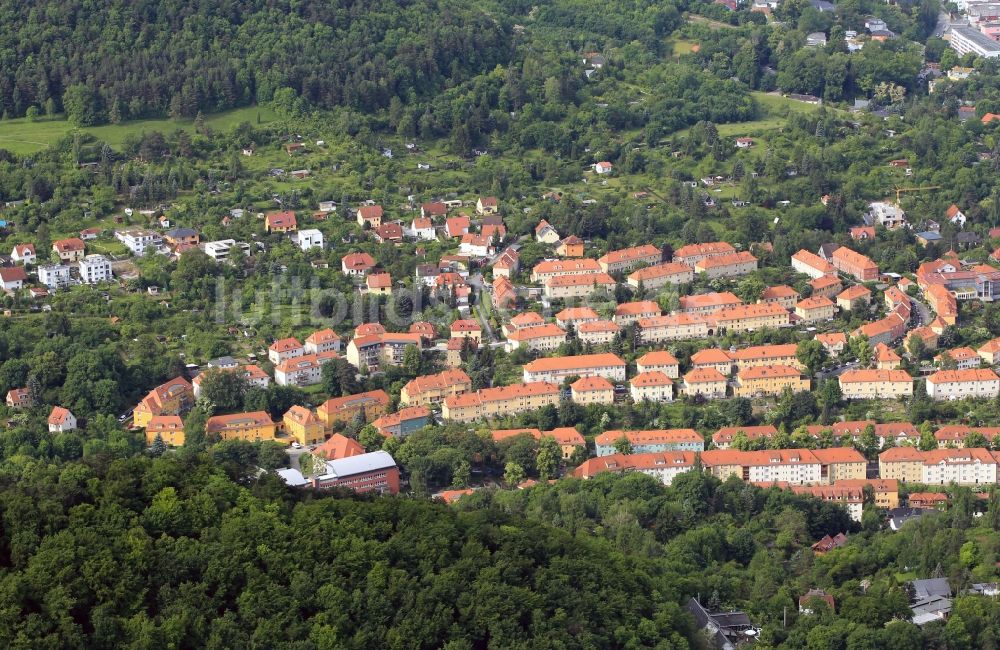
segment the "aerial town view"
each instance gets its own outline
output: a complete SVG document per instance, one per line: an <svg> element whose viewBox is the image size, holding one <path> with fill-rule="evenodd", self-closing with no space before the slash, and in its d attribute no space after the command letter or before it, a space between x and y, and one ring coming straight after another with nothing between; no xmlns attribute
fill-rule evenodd
<svg viewBox="0 0 1000 650"><path fill-rule="evenodd" d="M0 647L15 649L570 649L996 650L1000 637L1000 2L920 0L208 0L183 4L149 0L0 0L0 398Z"/></svg>

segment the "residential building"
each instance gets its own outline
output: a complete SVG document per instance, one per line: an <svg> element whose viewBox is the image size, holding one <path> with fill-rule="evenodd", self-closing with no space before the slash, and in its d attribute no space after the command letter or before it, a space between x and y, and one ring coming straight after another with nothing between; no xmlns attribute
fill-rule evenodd
<svg viewBox="0 0 1000 650"><path fill-rule="evenodd" d="M546 220L541 220L535 229L535 239L540 243L551 244L555 244L560 241L560 235Z"/></svg>
<svg viewBox="0 0 1000 650"><path fill-rule="evenodd" d="M628 441L634 454L678 451L691 452L702 452L704 448L704 438L693 429L663 429L659 430L635 430L631 431L611 430L598 435L595 439L595 452L597 456L608 456L616 453L615 444L624 437Z"/></svg>
<svg viewBox="0 0 1000 650"><path fill-rule="evenodd" d="M864 282L877 280L879 276L879 268L871 259L846 247L840 247L834 251L830 261L838 271L855 279L860 282Z"/></svg>
<svg viewBox="0 0 1000 650"><path fill-rule="evenodd" d="M133 423L135 427L140 428L146 427L153 417L164 415L178 416L184 414L193 407L195 399L192 384L182 377L177 377L152 389L136 406L133 413Z"/></svg>
<svg viewBox="0 0 1000 650"><path fill-rule="evenodd" d="M200 242L200 236L198 232L190 228L177 228L167 232L163 235L163 239L166 244L175 249L179 246L197 246Z"/></svg>
<svg viewBox="0 0 1000 650"><path fill-rule="evenodd" d="M445 224L445 232L448 238L454 239L462 237L470 232L471 220L466 216L461 215L459 216L447 218Z"/></svg>
<svg viewBox="0 0 1000 650"><path fill-rule="evenodd" d="M437 239L437 234L431 219L422 217L416 217L412 219L410 228L406 235L421 240L432 241Z"/></svg>
<svg viewBox="0 0 1000 650"><path fill-rule="evenodd" d="M22 388L16 388L9 390L6 396L6 403L9 408L24 408L32 406L32 401L30 388L24 387Z"/></svg>
<svg viewBox="0 0 1000 650"><path fill-rule="evenodd" d="M609 252L597 260L602 271L606 273L622 273L631 271L639 265L651 265L660 263L662 259L662 254L659 248L650 244L643 245Z"/></svg>
<svg viewBox="0 0 1000 650"><path fill-rule="evenodd" d="M372 423L384 437L404 438L432 423L430 408L422 405L403 408L394 413L381 416Z"/></svg>
<svg viewBox="0 0 1000 650"><path fill-rule="evenodd" d="M81 281L86 284L96 284L113 280L112 263L102 255L96 254L92 254L79 261L78 270Z"/></svg>
<svg viewBox="0 0 1000 650"><path fill-rule="evenodd" d="M928 397L935 400L951 400L967 398L987 398L996 397L1000 390L1000 379L992 369L967 369L965 370L941 370L928 377L926 381L926 388Z"/></svg>
<svg viewBox="0 0 1000 650"><path fill-rule="evenodd" d="M673 257L673 261L681 263L693 268L696 263L704 259L735 253L736 251L732 245L725 242L710 242L699 244L691 244L683 246L675 251Z"/></svg>
<svg viewBox="0 0 1000 650"><path fill-rule="evenodd" d="M734 438L740 433L749 441L754 441L762 438L771 439L779 433L773 425L759 425L757 426L733 426L721 428L713 434L712 439L715 448L720 449L728 449L732 446Z"/></svg>
<svg viewBox="0 0 1000 650"><path fill-rule="evenodd" d="M892 479L878 479L839 479L832 484L837 487L841 487L864 488L870 486L873 493L875 506L881 509L890 510L899 507L900 502L899 497L899 481Z"/></svg>
<svg viewBox="0 0 1000 650"><path fill-rule="evenodd" d="M268 358L272 364L277 365L290 358L299 357L305 354L304 346L294 337L276 340L268 349Z"/></svg>
<svg viewBox="0 0 1000 650"><path fill-rule="evenodd" d="M996 41L975 28L967 25L952 23L948 31L950 37L948 41L950 47L960 55L971 53L986 58L1000 58L1000 45Z"/></svg>
<svg viewBox="0 0 1000 650"><path fill-rule="evenodd" d="M357 213L357 224L362 227L376 228L382 224L382 220L384 213L382 206L378 205L365 205L358 208Z"/></svg>
<svg viewBox="0 0 1000 650"><path fill-rule="evenodd" d="M326 352L339 352L341 347L341 339L331 328L327 328L313 332L307 339L303 347L304 354L314 354Z"/></svg>
<svg viewBox="0 0 1000 650"><path fill-rule="evenodd" d="M543 293L546 298L551 299L583 298L600 289L607 290L612 290L617 283L609 274L601 272L588 274L553 277L545 282Z"/></svg>
<svg viewBox="0 0 1000 650"><path fill-rule="evenodd" d="M679 362L669 351L663 350L649 352L636 360L638 373L653 372L661 372L671 379L675 379L679 378Z"/></svg>
<svg viewBox="0 0 1000 650"><path fill-rule="evenodd" d="M174 447L179 447L184 445L185 439L184 425L179 415L158 415L152 417L145 427L145 438L147 446L151 446L158 436L167 446Z"/></svg>
<svg viewBox="0 0 1000 650"><path fill-rule="evenodd" d="M726 330L732 332L752 331L764 328L778 328L790 325L790 316L787 310L776 304L753 304L721 309L714 312L709 316L715 323L718 331Z"/></svg>
<svg viewBox="0 0 1000 650"><path fill-rule="evenodd" d="M757 302L761 304L765 304L774 303L789 311L794 310L796 305L800 298L800 294L792 288L786 285L777 285L765 289L761 295Z"/></svg>
<svg viewBox="0 0 1000 650"><path fill-rule="evenodd" d="M25 265L32 265L36 263L37 259L35 248L33 244L18 244L13 247L11 255L11 260L16 263L21 263Z"/></svg>
<svg viewBox="0 0 1000 650"><path fill-rule="evenodd" d="M70 282L70 267L62 264L39 266L37 272L39 282L43 284L51 290L55 290L67 287Z"/></svg>
<svg viewBox="0 0 1000 650"><path fill-rule="evenodd" d="M649 318L642 318L637 321L640 343L649 344L674 340L706 338L714 331L714 325L708 316L697 314L688 314L683 313Z"/></svg>
<svg viewBox="0 0 1000 650"><path fill-rule="evenodd" d="M708 279L727 277L736 277L749 274L757 269L758 259L746 250L741 252L702 259L695 263L694 273L704 273Z"/></svg>
<svg viewBox="0 0 1000 650"><path fill-rule="evenodd" d="M681 313L691 313L708 314L724 308L729 308L743 305L743 301L733 293L727 291L725 292L713 292L684 296L680 296L678 300L678 307L677 311Z"/></svg>
<svg viewBox="0 0 1000 650"><path fill-rule="evenodd" d="M634 471L652 476L665 485L670 485L672 481L677 475L691 470L696 462L696 454L692 452L660 452L643 454L612 454L589 459L576 468L573 472L573 476L583 479L588 479L605 472L613 472L620 473Z"/></svg>
<svg viewBox="0 0 1000 650"><path fill-rule="evenodd" d="M658 303L654 301L640 301L636 302L628 302L617 305L614 317L614 322L620 326L627 326L635 322L641 318L650 318L660 316L662 312Z"/></svg>
<svg viewBox="0 0 1000 650"><path fill-rule="evenodd" d="M530 278L533 283L544 283L554 277L570 275L589 275L602 272L599 263L595 260L587 258L582 259L548 260L540 262L533 267Z"/></svg>
<svg viewBox="0 0 1000 650"><path fill-rule="evenodd" d="M700 395L706 399L721 399L726 397L727 380L725 376L713 368L705 368L692 370L684 375L681 393L686 396L693 398Z"/></svg>
<svg viewBox="0 0 1000 650"><path fill-rule="evenodd" d="M377 266L374 258L369 254L361 252L355 252L344 256L342 259L342 274L350 276L364 276Z"/></svg>
<svg viewBox="0 0 1000 650"><path fill-rule="evenodd" d="M127 249L135 256L140 257L144 255L149 251L155 252L159 252L163 246L163 241L160 235L154 231L143 229L126 229L128 230L116 231L114 234L116 239L126 246Z"/></svg>
<svg viewBox="0 0 1000 650"><path fill-rule="evenodd" d="M275 383L280 386L305 386L319 384L322 380L322 366L338 357L337 352L330 351L312 354L305 354L285 359L275 366Z"/></svg>
<svg viewBox="0 0 1000 650"><path fill-rule="evenodd" d="M59 257L62 262L73 262L83 259L85 252L85 244L80 238L69 238L55 241L52 245L53 250Z"/></svg>
<svg viewBox="0 0 1000 650"><path fill-rule="evenodd" d="M589 307L570 307L562 310L556 314L556 324L565 329L571 326L577 327L582 323L591 322L599 320L599 316L594 310Z"/></svg>
<svg viewBox="0 0 1000 650"><path fill-rule="evenodd" d="M954 362L956 369L961 370L981 367L982 358L975 351L968 347L960 347L941 352L933 359L939 366L943 366L949 362Z"/></svg>
<svg viewBox="0 0 1000 650"><path fill-rule="evenodd" d="M964 447L966 437L971 433L977 433L982 435L992 446L995 440L1000 433L1000 427L975 427L964 425L945 425L936 430L934 434L936 440L939 448L955 447L960 448Z"/></svg>
<svg viewBox="0 0 1000 650"><path fill-rule="evenodd" d="M611 343L621 330L621 327L613 321L599 320L581 323L577 328L577 336L581 342L587 345L598 345Z"/></svg>
<svg viewBox="0 0 1000 650"><path fill-rule="evenodd" d="M908 225L905 214L898 204L886 202L878 201L869 204L869 212L865 220L870 225L880 225L888 230L894 230ZM889 165L895 166L908 167L908 161L904 160L894 161Z"/></svg>
<svg viewBox="0 0 1000 650"><path fill-rule="evenodd" d="M422 204L420 210L421 217L427 218L444 217L447 215L448 207L444 202L439 201L435 201Z"/></svg>
<svg viewBox="0 0 1000 650"><path fill-rule="evenodd" d="M794 270L798 272L806 275L813 279L836 274L836 269L830 262L815 254L807 250L803 249L795 253L791 258L791 265Z"/></svg>
<svg viewBox="0 0 1000 650"><path fill-rule="evenodd" d="M701 454L702 465L713 475L722 480L734 475L746 482L767 485L774 483L787 483L791 485L816 484L821 482L821 463L811 450L803 449L787 449L756 451L727 450L708 450Z"/></svg>
<svg viewBox="0 0 1000 650"><path fill-rule="evenodd" d="M834 486L830 485L812 485L808 486L796 486L789 488L795 493L801 495L807 495L824 501L833 502L843 506L853 521L860 522L863 514L864 492L863 487ZM811 591L799 599L799 610L801 614L812 614L814 605L808 601L822 600L828 603L831 612L834 611L833 598L820 590L811 590ZM815 591L819 592L822 596L815 594Z"/></svg>
<svg viewBox="0 0 1000 650"><path fill-rule="evenodd" d="M463 393L472 390L472 382L468 375L461 369L450 369L436 374L417 377L406 384L402 389L400 395L400 403L405 406L419 406L439 403L449 396Z"/></svg>
<svg viewBox="0 0 1000 650"><path fill-rule="evenodd" d="M291 211L282 211L269 213L265 216L265 230L270 233L280 233L293 232L297 230L296 215Z"/></svg>
<svg viewBox="0 0 1000 650"><path fill-rule="evenodd" d="M879 478L884 479L894 479L903 483L919 483L923 481L923 469L924 453L915 447L909 446L889 448L879 455Z"/></svg>
<svg viewBox="0 0 1000 650"><path fill-rule="evenodd" d="M77 420L73 414L67 409L60 406L54 406L52 409L48 418L48 431L51 433L65 432L77 429Z"/></svg>
<svg viewBox="0 0 1000 650"><path fill-rule="evenodd" d="M647 371L638 374L630 380L630 394L634 402L648 401L653 402L669 402L673 400L673 380L661 371Z"/></svg>
<svg viewBox="0 0 1000 650"><path fill-rule="evenodd" d="M779 344L777 345L768 345L752 346L735 350L728 354L739 370L746 368L761 366L782 365L804 370L805 368L797 358L797 344Z"/></svg>
<svg viewBox="0 0 1000 650"><path fill-rule="evenodd" d="M626 378L626 362L613 353L598 353L594 354L537 359L528 363L523 366L523 379L524 383L539 382L550 382L557 383L568 377L574 376L581 377L601 377L616 382L624 382Z"/></svg>
<svg viewBox="0 0 1000 650"><path fill-rule="evenodd" d="M832 298L840 293L843 289L843 285L839 278L835 276L824 276L808 281L811 288L813 297L824 296L822 297Z"/></svg>
<svg viewBox="0 0 1000 650"><path fill-rule="evenodd" d="M628 276L627 283L636 290L642 289L650 291L654 291L668 285L679 285L693 282L694 276L694 268L679 262L668 262L642 268L633 272Z"/></svg>
<svg viewBox="0 0 1000 650"><path fill-rule="evenodd" d="M322 443L325 439L325 428L323 422L309 409L299 405L293 405L283 416L284 431L304 446Z"/></svg>
<svg viewBox="0 0 1000 650"><path fill-rule="evenodd" d="M480 197L477 202L476 209L477 214L486 215L497 214L499 210L499 203L496 197Z"/></svg>
<svg viewBox="0 0 1000 650"><path fill-rule="evenodd" d="M847 344L847 335L843 332L834 332L830 333L817 333L814 338L820 342L829 355L834 356L841 354L844 350Z"/></svg>
<svg viewBox="0 0 1000 650"><path fill-rule="evenodd" d="M704 348L692 354L690 361L693 369L702 369L711 368L716 370L723 375L731 375L733 368L733 360L731 354L724 350L717 348Z"/></svg>
<svg viewBox="0 0 1000 650"><path fill-rule="evenodd" d="M313 449L312 454L327 460L332 460L365 454L365 449L358 441L344 436L338 433L334 433L322 443Z"/></svg>
<svg viewBox="0 0 1000 650"><path fill-rule="evenodd" d="M609 405L615 402L614 385L606 379L602 377L592 377L584 377L573 382L570 387L571 391L571 398L573 402L581 405L596 404L600 404Z"/></svg>
<svg viewBox="0 0 1000 650"><path fill-rule="evenodd" d="M844 399L895 399L913 396L913 380L909 373L903 370L857 369L849 369L840 375L839 384Z"/></svg>
<svg viewBox="0 0 1000 650"><path fill-rule="evenodd" d="M384 365L397 366L402 364L406 347L411 345L420 350L422 346L422 340L420 334L400 333L384 333L368 336L356 337L347 345L346 355L347 361L360 370L366 367L373 371Z"/></svg>
<svg viewBox="0 0 1000 650"><path fill-rule="evenodd" d="M249 257L251 252L251 248L249 244L244 242L237 242L233 239L228 239L203 243L201 247L210 258L217 262L231 262L235 263L235 258L242 254L243 257Z"/></svg>
<svg viewBox="0 0 1000 650"><path fill-rule="evenodd" d="M874 347L874 354L877 370L895 370L899 368L902 362L901 358L894 350L884 343L880 342Z"/></svg>
<svg viewBox="0 0 1000 650"><path fill-rule="evenodd" d="M836 303L839 308L846 311L853 311L860 308L867 307L871 301L871 291L862 285L854 285L839 293L836 298Z"/></svg>
<svg viewBox="0 0 1000 650"><path fill-rule="evenodd" d="M389 396L383 389L328 400L316 408L317 415L324 424L328 433L356 419L359 418L365 422L370 422L387 412L390 402Z"/></svg>
<svg viewBox="0 0 1000 650"><path fill-rule="evenodd" d="M490 435L494 441L499 443L517 436L527 434L538 440L544 437L553 437L560 446L563 460L569 460L578 449L585 449L586 443L582 435L574 427L563 427L543 432L535 428L521 429L493 430Z"/></svg>
<svg viewBox="0 0 1000 650"><path fill-rule="evenodd" d="M737 375L734 393L737 397L779 396L787 387L793 392L810 391L810 380L802 376L799 369L795 367L782 365L770 365L750 367L740 370Z"/></svg>
<svg viewBox="0 0 1000 650"><path fill-rule="evenodd" d="M447 420L466 422L514 414L538 409L550 405L556 405L559 400L560 389L557 384L542 382L528 382L509 386L483 389L449 397L444 400L442 410L442 417Z"/></svg>
<svg viewBox="0 0 1000 650"><path fill-rule="evenodd" d="M987 364L992 365L1000 364L1000 338L995 338L985 343L978 348L977 352L979 355Z"/></svg>
<svg viewBox="0 0 1000 650"><path fill-rule="evenodd" d="M492 267L494 278L499 277L511 278L519 271L520 267L519 253L513 248L508 248L497 257Z"/></svg>
<svg viewBox="0 0 1000 650"><path fill-rule="evenodd" d="M321 231L317 229L306 229L297 232L295 240L301 250L307 251L313 248L318 248L322 250L324 247L324 237Z"/></svg>
<svg viewBox="0 0 1000 650"><path fill-rule="evenodd" d="M265 411L250 412L215 416L208 419L205 426L206 434L219 436L223 440L247 440L251 441L274 440L276 432L276 425Z"/></svg>
<svg viewBox="0 0 1000 650"><path fill-rule="evenodd" d="M832 447L828 448L816 449L812 452L821 463L821 473L820 480L825 483L833 483L843 480L860 480L866 478L867 459L855 449L848 447Z"/></svg>
<svg viewBox="0 0 1000 650"><path fill-rule="evenodd" d="M570 235L560 241L555 251L555 253L561 257L568 258L579 258L584 256L584 241L575 235Z"/></svg>
<svg viewBox="0 0 1000 650"><path fill-rule="evenodd" d="M535 351L553 351L566 341L567 332L552 322L538 326L512 330L508 332L505 347L509 352L522 347Z"/></svg>
<svg viewBox="0 0 1000 650"><path fill-rule="evenodd" d="M799 302L795 308L795 313L801 322L806 323L814 323L829 320L833 318L836 312L836 305L828 298L824 296L812 296Z"/></svg>
<svg viewBox="0 0 1000 650"><path fill-rule="evenodd" d="M16 267L10 267L0 268L0 284L4 291L11 292L21 290L25 281L28 279L24 266L18 266Z"/></svg>
<svg viewBox="0 0 1000 650"><path fill-rule="evenodd" d="M994 485L998 483L997 459L989 450L980 448L965 448L961 449L936 449L922 453L923 465L921 483L928 485L946 485L950 484L967 485Z"/></svg>

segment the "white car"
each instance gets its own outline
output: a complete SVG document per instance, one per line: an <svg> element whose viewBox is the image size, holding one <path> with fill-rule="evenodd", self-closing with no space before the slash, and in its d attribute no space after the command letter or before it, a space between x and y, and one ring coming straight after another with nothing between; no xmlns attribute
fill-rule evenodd
<svg viewBox="0 0 1000 650"><path fill-rule="evenodd" d="M301 449L302 447L302 445L298 442L296 441L291 443L292 448L297 449Z"/></svg>

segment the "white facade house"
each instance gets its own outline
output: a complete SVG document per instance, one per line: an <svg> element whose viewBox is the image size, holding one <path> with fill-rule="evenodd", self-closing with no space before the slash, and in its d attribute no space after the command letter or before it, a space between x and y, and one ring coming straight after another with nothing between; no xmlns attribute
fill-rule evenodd
<svg viewBox="0 0 1000 650"><path fill-rule="evenodd" d="M287 359L282 362L275 367L275 384L282 386L303 386L316 384L322 382L322 366L336 357L336 353L330 352L305 355Z"/></svg>
<svg viewBox="0 0 1000 650"><path fill-rule="evenodd" d="M318 248L322 249L324 246L324 238L322 232L316 228L297 231L296 236L296 243L304 252L313 248Z"/></svg>
<svg viewBox="0 0 1000 650"><path fill-rule="evenodd" d="M926 389L928 397L935 400L952 400L968 398L992 398L997 396L1000 391L1000 378L990 369L979 368L960 370L942 370L928 377L926 381Z"/></svg>
<svg viewBox="0 0 1000 650"><path fill-rule="evenodd" d="M787 482L794 485L814 484L821 482L821 465L818 459L794 456L793 452L798 450L783 450L783 454L774 453L771 458L749 465L749 482L757 483ZM780 458L784 453L792 457L786 458Z"/></svg>
<svg viewBox="0 0 1000 650"><path fill-rule="evenodd" d="M927 485L947 485L952 483L962 485L992 485L998 482L997 463L988 450L982 449L943 449L929 452L922 469L922 482Z"/></svg>
<svg viewBox="0 0 1000 650"><path fill-rule="evenodd" d="M95 284L112 280L113 276L111 262L102 255L96 254L87 255L87 256L79 262L78 271L82 282L88 284Z"/></svg>
<svg viewBox="0 0 1000 650"><path fill-rule="evenodd" d="M70 282L70 267L65 265L58 264L39 267L37 271L39 282L52 290L54 290L68 286Z"/></svg>
<svg viewBox="0 0 1000 650"><path fill-rule="evenodd" d="M34 246L30 244L18 244L12 249L11 258L15 263L19 262L28 265L34 265L37 260L36 252Z"/></svg>
<svg viewBox="0 0 1000 650"><path fill-rule="evenodd" d="M650 401L655 402L668 402L673 401L673 382L665 373L657 371L648 371L637 375L630 381L630 394L634 402Z"/></svg>
<svg viewBox="0 0 1000 650"><path fill-rule="evenodd" d="M230 261L237 257L241 254L245 257L249 257L251 249L249 243L237 242L232 239L228 239L203 243L202 247L205 253L210 257L217 262Z"/></svg>
<svg viewBox="0 0 1000 650"><path fill-rule="evenodd" d="M951 25L949 31L950 37L948 45L960 55L970 53L987 58L995 58L1000 57L1000 44L973 27L966 25Z"/></svg>
<svg viewBox="0 0 1000 650"><path fill-rule="evenodd" d="M115 232L115 237L126 246L134 256L143 256L149 249L156 253L162 248L163 244L162 239L159 234L152 231L139 229L130 229Z"/></svg>

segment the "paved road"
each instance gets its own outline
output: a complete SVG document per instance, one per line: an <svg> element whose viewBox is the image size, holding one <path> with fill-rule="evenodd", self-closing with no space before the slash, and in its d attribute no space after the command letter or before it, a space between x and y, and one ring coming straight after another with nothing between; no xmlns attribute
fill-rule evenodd
<svg viewBox="0 0 1000 650"><path fill-rule="evenodd" d="M915 315L911 318L914 322L914 328L927 325L932 321L932 313L928 306L922 302L916 299L911 297L911 300L914 306Z"/></svg>
<svg viewBox="0 0 1000 650"><path fill-rule="evenodd" d="M943 11L939 13L938 22L931 36L939 38L945 33L951 24L951 20L948 13Z"/></svg>
<svg viewBox="0 0 1000 650"><path fill-rule="evenodd" d="M859 368L860 364L852 362L837 368L832 369L825 371L820 371L815 374L818 382L824 381L832 378L836 378L848 370Z"/></svg>

